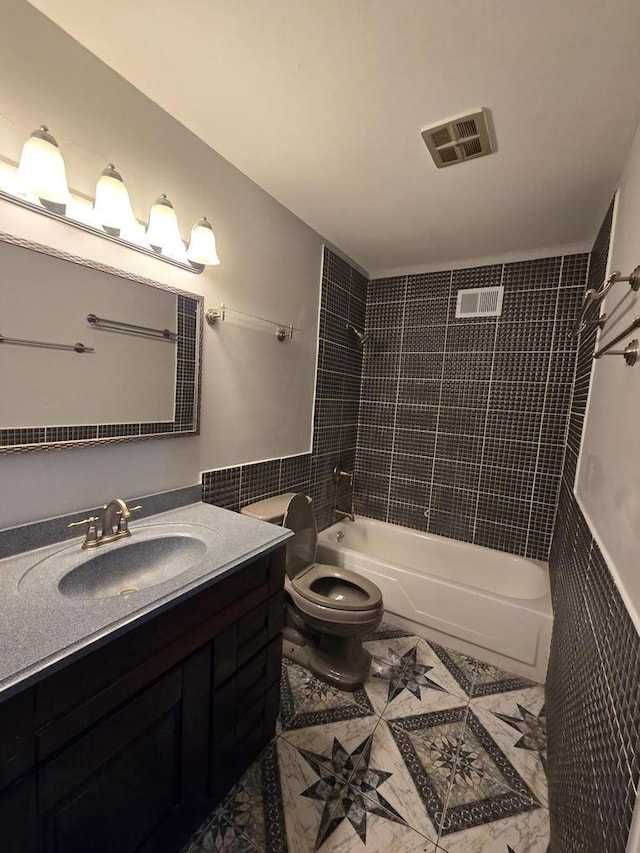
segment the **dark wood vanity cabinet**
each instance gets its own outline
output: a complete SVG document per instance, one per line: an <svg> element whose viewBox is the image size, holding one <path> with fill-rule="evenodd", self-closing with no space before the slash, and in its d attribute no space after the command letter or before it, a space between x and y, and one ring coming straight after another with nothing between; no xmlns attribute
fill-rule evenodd
<svg viewBox="0 0 640 853"><path fill-rule="evenodd" d="M212 586L111 641L0 705L0 849L5 853L156 853L177 851L274 734L278 710L283 600L284 556L282 548L251 563Z"/></svg>

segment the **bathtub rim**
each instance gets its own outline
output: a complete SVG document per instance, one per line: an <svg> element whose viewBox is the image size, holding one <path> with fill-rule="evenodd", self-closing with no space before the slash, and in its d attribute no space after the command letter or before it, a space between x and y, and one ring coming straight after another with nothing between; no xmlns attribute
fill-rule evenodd
<svg viewBox="0 0 640 853"><path fill-rule="evenodd" d="M473 549L480 549L489 554L498 554L515 562L526 562L531 563L544 571L545 595L535 598L518 598L507 596L466 583L425 572L429 580L444 586L462 587L484 597L495 599L526 610L531 610L547 615L553 616L549 570L546 562L475 544L413 529L356 514L355 519L380 527L388 527L400 530L407 535L411 535L426 540L436 540L442 543L463 546ZM385 568L416 575L420 574L419 570L382 559L345 546L334 539L341 527L352 522L342 520L326 528L318 534L318 546L341 552L356 559L370 560ZM333 532L334 538L331 542L325 541Z"/></svg>

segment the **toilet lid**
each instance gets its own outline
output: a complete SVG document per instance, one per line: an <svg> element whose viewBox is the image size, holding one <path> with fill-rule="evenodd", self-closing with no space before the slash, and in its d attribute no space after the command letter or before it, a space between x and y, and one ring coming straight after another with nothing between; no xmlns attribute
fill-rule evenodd
<svg viewBox="0 0 640 853"><path fill-rule="evenodd" d="M382 593L374 583L356 573L343 568L320 564L316 564L292 581L292 587L300 595L310 601L323 606L343 610L366 610L375 608L382 604Z"/></svg>
<svg viewBox="0 0 640 853"><path fill-rule="evenodd" d="M304 494L295 494L288 503L283 519L283 526L292 530L295 536L286 543L286 573L292 580L314 564L316 559L317 531L314 515L308 500Z"/></svg>

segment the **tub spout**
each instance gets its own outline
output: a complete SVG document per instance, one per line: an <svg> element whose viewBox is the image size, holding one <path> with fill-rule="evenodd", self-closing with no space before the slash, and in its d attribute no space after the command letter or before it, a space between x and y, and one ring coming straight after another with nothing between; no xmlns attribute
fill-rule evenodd
<svg viewBox="0 0 640 853"><path fill-rule="evenodd" d="M333 509L333 516L338 520L349 520L353 523L355 520L354 515L349 512L343 511L337 508Z"/></svg>

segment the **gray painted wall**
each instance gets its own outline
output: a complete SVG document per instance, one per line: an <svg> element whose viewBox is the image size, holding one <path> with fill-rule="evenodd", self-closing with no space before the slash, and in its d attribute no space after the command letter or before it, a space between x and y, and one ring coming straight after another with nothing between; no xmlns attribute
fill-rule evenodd
<svg viewBox="0 0 640 853"><path fill-rule="evenodd" d="M278 343L272 328L234 317L205 330L201 436L153 440L103 447L0 456L0 528L92 506L116 495L124 497L159 491L197 482L203 470L310 451L317 344L322 240L320 236L23 0L5 0L0 38L0 156L17 162L23 142L34 127L46 122L62 147L70 188L93 197L97 177L107 162L114 162L125 178L137 217L146 220L150 203L165 191L176 208L184 238L197 218L205 214L214 224L222 264L198 277L5 203L0 203L0 229L204 295L206 308L226 305L291 324L303 330L290 341Z"/></svg>

